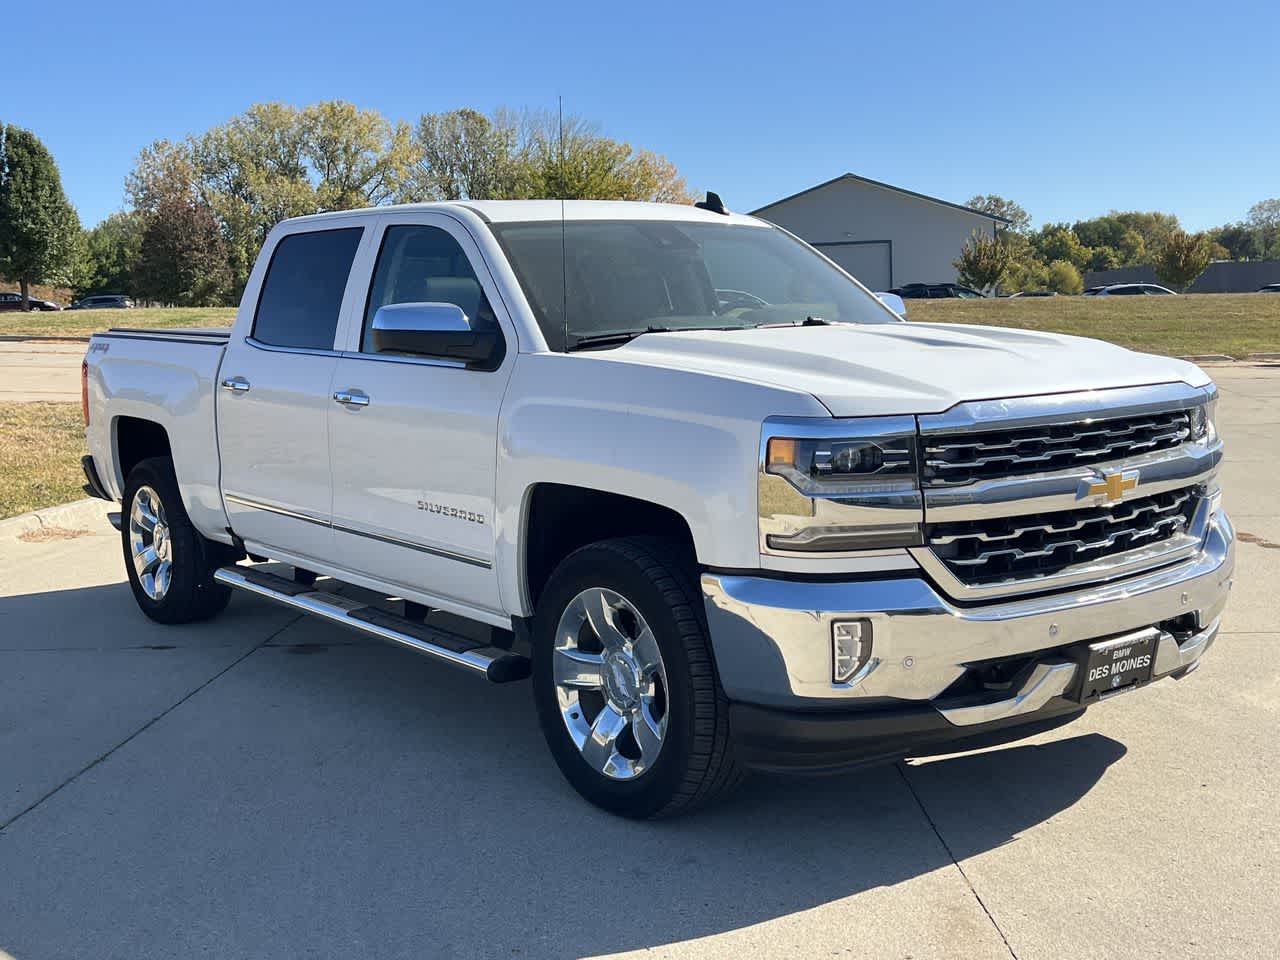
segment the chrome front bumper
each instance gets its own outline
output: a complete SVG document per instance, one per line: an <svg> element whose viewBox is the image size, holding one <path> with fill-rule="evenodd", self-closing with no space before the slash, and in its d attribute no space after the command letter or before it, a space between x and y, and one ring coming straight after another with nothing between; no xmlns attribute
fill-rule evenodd
<svg viewBox="0 0 1280 960"><path fill-rule="evenodd" d="M1075 643L1160 628L1156 625L1194 613L1197 630L1180 641L1161 629L1152 679L1193 669L1216 634L1229 591L1234 564L1234 533L1224 511L1211 516L1202 549L1190 559L1122 580L1065 593L979 605L959 605L945 598L921 576L836 582L780 579L711 573L702 576L705 609L721 682L731 701L786 710L867 711L904 705L931 706L951 725L970 726L1035 713L1071 689L1076 667L1055 652ZM951 703L942 695L976 663L1042 653L1043 657L1020 689L984 703ZM872 624L871 658L852 683L832 682L831 624L841 619L866 619Z"/></svg>

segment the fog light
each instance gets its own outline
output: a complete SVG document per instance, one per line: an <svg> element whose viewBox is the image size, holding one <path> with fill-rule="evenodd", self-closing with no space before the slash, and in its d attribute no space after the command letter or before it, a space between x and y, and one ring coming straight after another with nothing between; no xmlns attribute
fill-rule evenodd
<svg viewBox="0 0 1280 960"><path fill-rule="evenodd" d="M847 683L853 678L868 660L871 650L871 623L866 620L833 621L832 630L832 645L833 681L837 683Z"/></svg>

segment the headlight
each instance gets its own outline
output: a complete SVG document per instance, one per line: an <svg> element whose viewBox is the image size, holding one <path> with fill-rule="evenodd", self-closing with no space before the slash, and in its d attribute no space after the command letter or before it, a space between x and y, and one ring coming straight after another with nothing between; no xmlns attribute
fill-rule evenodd
<svg viewBox="0 0 1280 960"><path fill-rule="evenodd" d="M1211 445L1217 438L1215 418L1217 402L1216 392L1213 397L1203 404L1190 408L1190 440Z"/></svg>
<svg viewBox="0 0 1280 960"><path fill-rule="evenodd" d="M916 458L917 437L913 417L887 417L840 421L774 420L766 421L759 486L759 510L762 550L767 553L798 554L832 553L920 544L922 513Z"/></svg>
<svg viewBox="0 0 1280 960"><path fill-rule="evenodd" d="M914 455L915 437L911 436L872 440L849 438L820 440L776 437L768 439L766 451L766 472L787 478L800 492L828 496L855 493L911 489L916 481Z"/></svg>

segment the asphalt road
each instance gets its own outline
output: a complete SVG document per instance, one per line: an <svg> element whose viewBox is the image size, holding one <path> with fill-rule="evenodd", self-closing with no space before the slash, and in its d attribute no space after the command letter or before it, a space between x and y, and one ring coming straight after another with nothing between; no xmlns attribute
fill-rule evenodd
<svg viewBox="0 0 1280 960"><path fill-rule="evenodd" d="M80 401L80 366L85 354L86 344L77 342L0 341L0 401Z"/></svg>
<svg viewBox="0 0 1280 960"><path fill-rule="evenodd" d="M1221 637L1196 674L1105 703L1075 724L1019 745L815 780L756 779L717 808L681 821L643 825L612 818L583 804L562 781L542 745L525 686L496 687L243 596L212 624L164 629L133 608L113 532L100 521L89 535L40 543L0 541L0 949L21 960L73 957L565 957L648 952L659 957L1086 958L1275 958L1280 952L1280 634L1272 618L1280 581L1280 371L1236 366L1220 371L1227 499L1241 534L1236 588Z"/></svg>

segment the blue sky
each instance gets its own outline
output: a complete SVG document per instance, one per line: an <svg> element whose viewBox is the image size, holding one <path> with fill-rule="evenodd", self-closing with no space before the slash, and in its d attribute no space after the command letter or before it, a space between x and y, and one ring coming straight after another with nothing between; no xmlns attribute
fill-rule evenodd
<svg viewBox="0 0 1280 960"><path fill-rule="evenodd" d="M198 132L264 99L301 103L340 97L400 119L459 106L553 107L561 94L568 110L599 122L606 133L667 154L696 189L717 189L733 209L748 210L847 171L958 202L987 191L1017 199L1039 222L1080 219L1115 208L1171 210L1193 229L1242 218L1253 201L1280 195L1280 54L1280 5L1269 3L873 3L513 3L503 0L358 4L319 0L295 7L267 2L142 3L17 3L5 14L5 36L25 38L22 57L10 43L0 86L0 120L29 127L44 139L60 164L66 190L87 226L123 205L122 182L138 150L153 139Z"/></svg>

